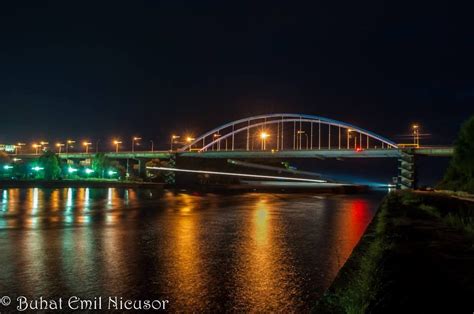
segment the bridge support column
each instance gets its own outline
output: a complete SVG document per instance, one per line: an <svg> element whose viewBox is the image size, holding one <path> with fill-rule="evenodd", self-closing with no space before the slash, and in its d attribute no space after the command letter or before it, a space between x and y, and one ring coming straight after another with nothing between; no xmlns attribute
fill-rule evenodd
<svg viewBox="0 0 474 314"><path fill-rule="evenodd" d="M146 178L146 173L147 175L146 168L146 164L148 160L144 159L138 159L138 176L141 178Z"/></svg>
<svg viewBox="0 0 474 314"><path fill-rule="evenodd" d="M175 172L173 171L168 171L163 173L164 177L164 180L166 184L173 185L176 183ZM168 166L170 168L176 168L176 154L170 154L170 156L167 167Z"/></svg>
<svg viewBox="0 0 474 314"><path fill-rule="evenodd" d="M398 176L397 189L416 189L416 162L415 155L413 150L402 150L400 158L398 160Z"/></svg>

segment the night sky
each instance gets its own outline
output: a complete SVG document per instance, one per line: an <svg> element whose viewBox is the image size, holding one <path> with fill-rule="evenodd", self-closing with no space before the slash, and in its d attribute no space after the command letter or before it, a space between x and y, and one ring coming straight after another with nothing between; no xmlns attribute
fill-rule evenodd
<svg viewBox="0 0 474 314"><path fill-rule="evenodd" d="M88 139L110 143L110 139L117 136L125 140L135 135L153 139L164 149L171 133L192 133L196 135L231 120L262 113L284 112L314 114L349 122L399 141L398 135L408 134L411 122L420 122L424 133L431 133L428 143L447 144L452 142L461 122L474 112L474 42L469 10L438 5L432 2L423 3L390 1L361 2L357 1L260 2L226 1L57 1L10 1L0 4L0 143L28 142L41 140Z"/></svg>

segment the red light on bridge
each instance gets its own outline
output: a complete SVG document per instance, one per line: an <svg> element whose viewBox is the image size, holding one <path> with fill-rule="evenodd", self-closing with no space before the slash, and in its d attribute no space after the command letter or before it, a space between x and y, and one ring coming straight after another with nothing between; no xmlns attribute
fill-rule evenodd
<svg viewBox="0 0 474 314"><path fill-rule="evenodd" d="M357 147L356 150L356 152L360 152L364 150L360 147Z"/></svg>

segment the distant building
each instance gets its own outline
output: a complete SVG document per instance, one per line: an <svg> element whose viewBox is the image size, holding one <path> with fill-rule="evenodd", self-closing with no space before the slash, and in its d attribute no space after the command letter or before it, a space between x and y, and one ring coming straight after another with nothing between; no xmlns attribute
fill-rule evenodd
<svg viewBox="0 0 474 314"><path fill-rule="evenodd" d="M14 145L4 144L0 144L0 151L3 151L7 153L13 153L15 152L16 146Z"/></svg>

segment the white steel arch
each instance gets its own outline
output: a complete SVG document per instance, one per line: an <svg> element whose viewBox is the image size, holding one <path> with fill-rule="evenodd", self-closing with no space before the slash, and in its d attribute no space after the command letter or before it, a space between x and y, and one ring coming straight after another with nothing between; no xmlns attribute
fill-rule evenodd
<svg viewBox="0 0 474 314"><path fill-rule="evenodd" d="M246 150L249 150L248 143L249 130L264 127L270 125L277 125L280 133L280 124L282 128L281 131L282 137L285 123L292 123L296 126L298 122L300 128L302 123L311 123L311 148L313 143L313 124L318 122L318 130L319 142L318 149L320 149L321 137L321 125L325 125L329 127L328 136L328 148L331 149L331 126L339 128L338 139L338 148L341 149L341 128L342 128L359 135L361 139L359 143L361 147L363 134L366 138L366 145L369 149L369 138L380 142L382 147L391 148L398 148L396 143L388 139L377 134L351 124L319 116L313 115L284 113L278 114L271 114L254 116L230 122L213 129L200 136L180 149L180 151L188 150L202 142L202 146L197 149L202 152L228 139L232 139L232 150L234 150L234 137L243 132L247 132L247 145ZM206 144L205 140L211 138Z"/></svg>

